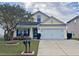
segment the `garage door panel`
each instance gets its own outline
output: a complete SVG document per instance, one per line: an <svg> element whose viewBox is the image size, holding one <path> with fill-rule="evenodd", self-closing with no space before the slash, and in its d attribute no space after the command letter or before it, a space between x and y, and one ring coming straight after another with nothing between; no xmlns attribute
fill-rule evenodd
<svg viewBox="0 0 79 59"><path fill-rule="evenodd" d="M64 39L64 30L62 29L41 29L41 39Z"/></svg>

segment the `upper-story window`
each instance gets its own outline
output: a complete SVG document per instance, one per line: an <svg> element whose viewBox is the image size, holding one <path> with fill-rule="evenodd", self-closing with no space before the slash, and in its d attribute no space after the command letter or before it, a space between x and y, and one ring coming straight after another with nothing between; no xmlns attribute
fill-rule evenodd
<svg viewBox="0 0 79 59"><path fill-rule="evenodd" d="M40 23L41 21L41 15L37 15L37 22Z"/></svg>
<svg viewBox="0 0 79 59"><path fill-rule="evenodd" d="M75 19L74 21L75 25L77 22Z"/></svg>

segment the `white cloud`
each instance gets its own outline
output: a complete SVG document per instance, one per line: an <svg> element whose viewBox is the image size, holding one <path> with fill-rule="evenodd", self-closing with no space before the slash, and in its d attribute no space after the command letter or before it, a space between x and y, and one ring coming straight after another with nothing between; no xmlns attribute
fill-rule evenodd
<svg viewBox="0 0 79 59"><path fill-rule="evenodd" d="M45 2L39 3L40 2L36 3L32 2L34 3L30 3L28 4L30 9L31 9L32 12L37 11L39 7L39 10L44 12L45 13L49 15L54 16L59 19L65 22L66 22L73 17L77 15L77 12L74 10L70 8L69 8L68 4L72 3L70 2L51 2L43 3ZM75 8L77 7L72 7ZM26 5L27 5L27 4L26 3ZM29 6L29 4L30 4L30 5Z"/></svg>

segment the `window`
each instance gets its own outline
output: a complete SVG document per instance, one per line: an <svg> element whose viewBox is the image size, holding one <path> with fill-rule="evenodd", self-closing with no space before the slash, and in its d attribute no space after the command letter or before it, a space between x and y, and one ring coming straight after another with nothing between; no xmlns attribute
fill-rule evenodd
<svg viewBox="0 0 79 59"><path fill-rule="evenodd" d="M37 22L40 23L41 21L41 16L39 15L37 15Z"/></svg>
<svg viewBox="0 0 79 59"><path fill-rule="evenodd" d="M21 35L25 36L29 36L29 29L25 29L27 30L17 30L16 34L17 32L17 36L23 36Z"/></svg>
<svg viewBox="0 0 79 59"><path fill-rule="evenodd" d="M75 25L77 22L75 19L74 21Z"/></svg>
<svg viewBox="0 0 79 59"><path fill-rule="evenodd" d="M22 35L22 31L21 30L17 30L17 36L21 36Z"/></svg>

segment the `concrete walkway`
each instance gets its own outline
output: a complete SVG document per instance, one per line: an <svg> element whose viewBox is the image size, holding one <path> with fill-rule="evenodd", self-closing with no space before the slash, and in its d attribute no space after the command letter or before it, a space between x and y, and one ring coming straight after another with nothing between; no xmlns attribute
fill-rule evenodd
<svg viewBox="0 0 79 59"><path fill-rule="evenodd" d="M38 51L38 56L79 56L79 41L75 40L40 40Z"/></svg>

